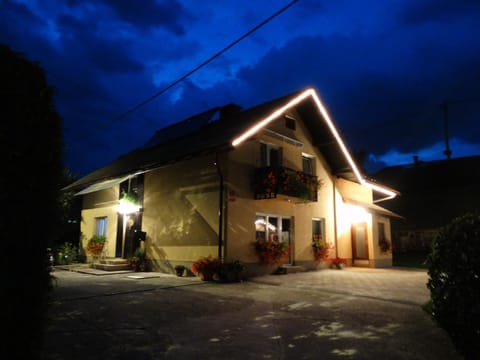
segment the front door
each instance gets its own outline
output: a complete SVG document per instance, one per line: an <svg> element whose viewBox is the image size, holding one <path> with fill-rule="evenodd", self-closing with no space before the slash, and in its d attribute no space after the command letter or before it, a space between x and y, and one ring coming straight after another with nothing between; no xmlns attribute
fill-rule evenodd
<svg viewBox="0 0 480 360"><path fill-rule="evenodd" d="M352 246L353 260L368 260L369 256L368 251L367 222L360 222L352 225L351 234L352 232Z"/></svg>

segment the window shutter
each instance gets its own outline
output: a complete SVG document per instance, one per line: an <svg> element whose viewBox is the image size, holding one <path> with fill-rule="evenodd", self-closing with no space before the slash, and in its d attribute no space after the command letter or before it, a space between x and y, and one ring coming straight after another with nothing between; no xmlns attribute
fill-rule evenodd
<svg viewBox="0 0 480 360"><path fill-rule="evenodd" d="M260 166L262 167L266 167L267 165L267 145L263 143L261 143L260 146Z"/></svg>

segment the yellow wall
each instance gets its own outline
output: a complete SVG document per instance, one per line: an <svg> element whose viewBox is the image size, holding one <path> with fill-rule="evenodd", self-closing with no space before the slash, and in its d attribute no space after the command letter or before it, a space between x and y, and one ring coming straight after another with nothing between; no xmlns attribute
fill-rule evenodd
<svg viewBox="0 0 480 360"><path fill-rule="evenodd" d="M260 133L253 139L247 141L233 151L229 153L228 180L229 191L234 194L227 203L228 210L227 247L226 256L228 260L240 259L249 263L255 263L259 261L252 245L255 239L255 223L256 213L292 217L292 236L294 244L294 263L302 263L311 262L313 267L312 236L312 218L324 219L326 241L333 245L335 241L333 205L334 184L321 154L313 147L301 122L297 122L297 128L294 132L282 126L283 119L269 128L275 131L304 143L302 147L296 146L287 141L271 135L267 132ZM316 174L321 184L318 194L318 202L305 202L300 199L279 195L274 199L255 200L252 183L255 168L260 166L260 142L275 144L282 147L283 157L283 166L298 170L302 170L302 152L314 157Z"/></svg>
<svg viewBox="0 0 480 360"><path fill-rule="evenodd" d="M203 256L217 256L218 250L218 228L219 179L215 163L214 155L203 157L199 157L150 172L146 173L144 177L144 206L142 230L147 232L146 249L147 257L163 270L169 269L176 263L192 262Z"/></svg>
<svg viewBox="0 0 480 360"><path fill-rule="evenodd" d="M82 241L82 247L85 248L89 239L96 234L96 218L101 217L107 217L107 225L106 246L107 248L105 254L108 257L115 257L115 251L118 217L117 208L119 193L119 188L117 184L111 188L84 195L82 201L81 225Z"/></svg>
<svg viewBox="0 0 480 360"><path fill-rule="evenodd" d="M360 265L371 266L391 264L391 254L381 254L378 245L378 237L376 233L378 217L363 209L357 209L343 200L348 199L372 204L373 193L371 189L356 183L340 178L333 177L322 155L311 143L308 133L301 122L297 120L297 128L295 132L284 127L282 119L268 128L303 143L302 147L296 146L267 132L258 133L255 138L248 140L229 154L228 181L229 190L233 195L228 202L227 255L228 260L240 259L246 262L254 263L259 260L253 248L255 237L255 217L256 213L292 217L292 235L294 243L294 263L308 266L308 262L313 263L312 242L312 218L324 219L326 241L335 246L335 251L330 254L345 258L352 264L352 245L351 234L352 224L359 221L366 222L369 254L369 260ZM302 168L302 152L315 157L315 171L321 185L318 195L318 202L302 202L296 199L278 195L276 199L255 200L252 185L252 181L255 168L260 166L260 142L274 144L282 147L283 157L283 166L298 170ZM390 230L389 218L380 218L386 225L387 234ZM335 223L335 207L337 218Z"/></svg>
<svg viewBox="0 0 480 360"><path fill-rule="evenodd" d="M297 130L293 131L285 128L283 120L279 120L270 127L274 131L302 142L304 146L296 146L290 142L265 132L260 133L231 151L223 154L217 159L212 155L197 157L149 172L144 174L144 193L142 229L148 234L145 244L147 257L156 270L171 271L174 265L181 263L188 265L202 256L218 256L219 210L219 165L225 181L224 234L224 256L227 261L240 260L251 266L259 261L253 247L255 236L255 220L257 214L291 217L294 263L314 267L312 247L312 218L324 219L324 230L326 241L336 246L334 254L352 261L351 225L356 221L366 221L368 225L368 243L370 260L367 265L386 266L391 262L391 254L381 254L378 246L377 221L385 222L388 235L390 231L389 219L366 213L352 213L351 206L343 200L349 199L368 203L372 203L372 190L356 183L333 177L324 157L312 144L308 134L301 121L297 121ZM260 142L273 143L283 148L283 166L298 170L302 170L302 152L315 158L315 172L321 184L317 202L306 202L297 198L280 195L275 199L255 200L252 183L255 169L260 166ZM87 240L95 233L95 217L108 216L108 256L114 257L117 225L116 207L119 188L115 187L84 196L84 208L82 212L82 231Z"/></svg>

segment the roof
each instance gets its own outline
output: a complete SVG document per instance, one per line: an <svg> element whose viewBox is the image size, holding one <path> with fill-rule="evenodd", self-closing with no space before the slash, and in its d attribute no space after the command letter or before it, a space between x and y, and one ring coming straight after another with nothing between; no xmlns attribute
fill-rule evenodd
<svg viewBox="0 0 480 360"><path fill-rule="evenodd" d="M468 156L470 157L454 158L428 162L418 161L411 164L387 167L373 175L377 179L390 184L402 192L402 196L390 202L387 206L390 210L402 214L407 220L395 225L399 229L425 229L436 228L445 224L455 217L460 216L469 211L478 211L480 200L480 189L478 185L480 181L480 156Z"/></svg>
<svg viewBox="0 0 480 360"><path fill-rule="evenodd" d="M170 165L181 160L208 153L231 150L253 136L257 132L262 130L272 122L282 117L288 110L296 110L310 132L313 140L313 145L317 146L329 165L333 175L360 183L382 193L388 198L396 196L394 191L368 181L362 176L327 111L314 89L309 88L272 100L242 111L238 105L231 104L211 109L159 130L154 135L144 146L118 158L109 164L91 173L66 187L65 190L76 190L98 183Z"/></svg>

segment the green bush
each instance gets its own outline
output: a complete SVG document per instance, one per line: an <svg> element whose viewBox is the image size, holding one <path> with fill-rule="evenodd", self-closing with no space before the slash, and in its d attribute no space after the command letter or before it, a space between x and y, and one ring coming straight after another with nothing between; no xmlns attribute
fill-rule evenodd
<svg viewBox="0 0 480 360"><path fill-rule="evenodd" d="M431 311L433 316L438 322L450 335L457 348L467 358L474 358L480 351L480 214L468 214L455 219L449 224L442 228L432 245L432 250L427 260L429 280L427 285L431 293Z"/></svg>
<svg viewBox="0 0 480 360"><path fill-rule="evenodd" d="M67 242L55 248L55 260L54 258L55 265L67 265L76 262L78 258L78 247L75 246L71 243Z"/></svg>

